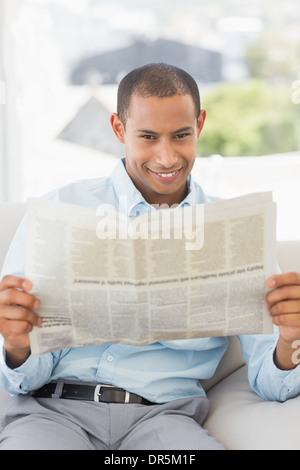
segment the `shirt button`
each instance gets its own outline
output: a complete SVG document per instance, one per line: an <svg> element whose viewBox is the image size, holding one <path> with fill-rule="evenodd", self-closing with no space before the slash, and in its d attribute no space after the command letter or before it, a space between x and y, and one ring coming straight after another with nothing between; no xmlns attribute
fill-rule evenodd
<svg viewBox="0 0 300 470"><path fill-rule="evenodd" d="M107 358L107 361L112 362L114 360L113 356L109 355Z"/></svg>

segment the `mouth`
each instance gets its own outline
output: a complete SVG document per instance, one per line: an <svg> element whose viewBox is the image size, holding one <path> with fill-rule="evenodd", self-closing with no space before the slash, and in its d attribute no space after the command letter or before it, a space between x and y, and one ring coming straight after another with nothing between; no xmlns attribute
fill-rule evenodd
<svg viewBox="0 0 300 470"><path fill-rule="evenodd" d="M173 182L177 177L180 172L181 172L182 168L178 168L180 169L170 172L157 172L153 170L149 169L148 169L155 177L161 181L166 183L169 182Z"/></svg>

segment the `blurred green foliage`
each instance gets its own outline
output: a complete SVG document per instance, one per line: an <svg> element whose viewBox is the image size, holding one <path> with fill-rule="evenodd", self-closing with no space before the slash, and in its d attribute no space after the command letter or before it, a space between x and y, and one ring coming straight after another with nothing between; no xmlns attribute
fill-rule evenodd
<svg viewBox="0 0 300 470"><path fill-rule="evenodd" d="M209 91L201 92L202 106L207 112L206 122L198 142L198 155L204 157L214 154L219 154L223 156L252 156L295 151L300 149L300 104L293 104L292 99L293 92L292 85L271 83L258 79L252 79L241 83L222 83Z"/></svg>

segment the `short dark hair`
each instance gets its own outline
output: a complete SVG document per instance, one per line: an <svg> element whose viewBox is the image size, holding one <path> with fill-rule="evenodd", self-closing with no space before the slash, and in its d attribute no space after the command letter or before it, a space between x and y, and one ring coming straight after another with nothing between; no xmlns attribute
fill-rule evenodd
<svg viewBox="0 0 300 470"><path fill-rule="evenodd" d="M200 97L198 86L193 77L185 71L175 66L163 63L152 63L135 69L128 73L121 81L118 88L117 101L117 112L120 119L124 126L128 117L130 100L133 94L144 97L148 97L153 96L161 98L171 97L175 95L191 95L195 105L196 118L198 119L201 110Z"/></svg>

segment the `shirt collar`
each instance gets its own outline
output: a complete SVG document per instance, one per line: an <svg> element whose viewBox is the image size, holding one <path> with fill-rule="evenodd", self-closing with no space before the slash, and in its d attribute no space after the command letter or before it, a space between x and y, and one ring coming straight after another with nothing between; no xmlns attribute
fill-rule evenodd
<svg viewBox="0 0 300 470"><path fill-rule="evenodd" d="M135 216L142 213L145 213L156 210L156 209L147 202L139 191L135 186L127 172L125 166L125 157L118 162L118 163L113 171L111 178L113 183L114 189L118 198L120 211L129 216ZM197 203L197 192L194 180L190 174L187 179L188 189L188 193L185 199L181 202L179 206L192 205Z"/></svg>
<svg viewBox="0 0 300 470"><path fill-rule="evenodd" d="M187 179L188 194L187 195L185 199L181 202L180 206L191 205L197 204L197 191L196 187L195 182L191 174L190 174Z"/></svg>

